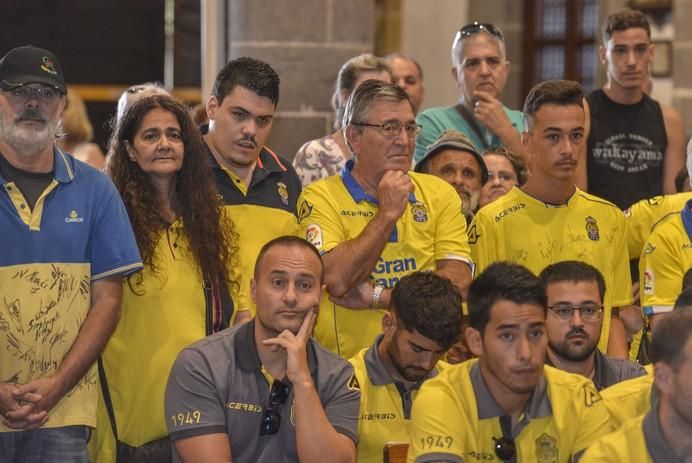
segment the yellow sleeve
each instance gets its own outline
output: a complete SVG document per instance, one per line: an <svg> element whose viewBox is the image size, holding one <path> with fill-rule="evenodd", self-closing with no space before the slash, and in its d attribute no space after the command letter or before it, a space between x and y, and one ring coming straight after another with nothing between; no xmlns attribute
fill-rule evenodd
<svg viewBox="0 0 692 463"><path fill-rule="evenodd" d="M613 307L629 306L632 302L632 288L631 275L627 250L627 225L623 214L617 210L617 218L615 247L615 251L614 255L616 260L613 264L613 288L608 290L612 292L610 298Z"/></svg>
<svg viewBox="0 0 692 463"><path fill-rule="evenodd" d="M572 455L575 455L592 445L596 441L605 434L612 432L612 426L610 422L610 415L601 397L595 388L592 383L587 382L583 384L582 397L578 400L583 400L583 407L576 423L577 434L572 451Z"/></svg>
<svg viewBox="0 0 692 463"><path fill-rule="evenodd" d="M449 187L449 191L440 196L439 207L437 214L435 237L435 261L451 259L456 260L463 260L471 265L471 252L468 243L466 221L461 211L461 201L458 195Z"/></svg>
<svg viewBox="0 0 692 463"><path fill-rule="evenodd" d="M426 387L425 384L418 394L413 404L410 428L410 442L407 463L416 463L420 457L431 456L439 457L439 461L463 462L463 434L465 430L472 429L468 419L460 414L458 409L452 406L457 399L452 396L448 388L440 387ZM453 420L447 419L451 416L455 416Z"/></svg>
<svg viewBox="0 0 692 463"><path fill-rule="evenodd" d="M652 461L647 450L642 429L643 416L629 422L620 430L603 436L586 450L579 462L582 463L617 463L630 462L647 463Z"/></svg>
<svg viewBox="0 0 692 463"><path fill-rule="evenodd" d="M468 230L468 241L471 251L471 256L475 267L474 274L478 275L493 262L500 260L496 240L497 232L495 224L484 214L477 214L471 224Z"/></svg>
<svg viewBox="0 0 692 463"><path fill-rule="evenodd" d="M684 272L681 265L682 259L677 250L672 238L670 231L674 231L671 222L667 222L663 226L655 228L645 245L639 262L641 303L645 314L649 315L659 313L664 313L672 311L676 299L681 291Z"/></svg>
<svg viewBox="0 0 692 463"><path fill-rule="evenodd" d="M346 234L340 221L339 210L334 197L330 195L325 183L319 180L316 184L312 184L302 192L298 200L298 207L299 235L314 245L321 254L325 254L346 240Z"/></svg>
<svg viewBox="0 0 692 463"><path fill-rule="evenodd" d="M644 244L649 235L653 220L652 221L653 213L650 201L662 198L661 196L654 198L641 200L633 205L625 211L625 215L627 224L627 236L628 256L630 260L639 258Z"/></svg>

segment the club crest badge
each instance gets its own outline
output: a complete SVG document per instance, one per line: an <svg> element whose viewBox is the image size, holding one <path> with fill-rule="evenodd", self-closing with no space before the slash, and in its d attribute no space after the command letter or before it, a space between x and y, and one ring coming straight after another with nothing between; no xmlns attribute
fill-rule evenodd
<svg viewBox="0 0 692 463"><path fill-rule="evenodd" d="M417 200L411 207L411 211L413 216L413 221L420 223L426 222L428 220L428 216L427 209L424 203Z"/></svg>
<svg viewBox="0 0 692 463"><path fill-rule="evenodd" d="M558 463L558 452L556 439L544 433L536 440L536 458L538 463Z"/></svg>
<svg viewBox="0 0 692 463"><path fill-rule="evenodd" d="M43 71L48 72L48 73L53 75L57 75L57 71L54 62L50 57L44 56L42 58L42 64L40 67Z"/></svg>
<svg viewBox="0 0 692 463"><path fill-rule="evenodd" d="M600 237L597 222L593 217L590 216L585 219L585 226L587 233L588 238L593 241L598 241Z"/></svg>
<svg viewBox="0 0 692 463"><path fill-rule="evenodd" d="M277 192L284 206L288 206L288 190L286 184L282 182L277 182Z"/></svg>

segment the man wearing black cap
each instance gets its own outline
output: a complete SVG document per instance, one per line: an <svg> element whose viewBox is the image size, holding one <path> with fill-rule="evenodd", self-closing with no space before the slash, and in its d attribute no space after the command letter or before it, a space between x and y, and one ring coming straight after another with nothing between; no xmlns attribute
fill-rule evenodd
<svg viewBox="0 0 692 463"><path fill-rule="evenodd" d="M141 261L125 209L115 188L103 174L59 150L54 144L59 132L59 119L65 104L66 85L60 64L51 52L30 46L12 49L0 61L0 224L3 241L0 256L0 293L6 309L0 311L0 440L2 462L35 461L85 462L88 428L95 425L97 376L93 364L118 321L121 292L121 277L141 268Z"/></svg>
<svg viewBox="0 0 692 463"><path fill-rule="evenodd" d="M470 223L478 207L482 187L488 181L488 171L483 159L467 136L455 129L448 129L441 133L439 137L428 147L424 156L416 165L415 171L434 175L448 182L455 188L462 201L462 211L468 223Z"/></svg>

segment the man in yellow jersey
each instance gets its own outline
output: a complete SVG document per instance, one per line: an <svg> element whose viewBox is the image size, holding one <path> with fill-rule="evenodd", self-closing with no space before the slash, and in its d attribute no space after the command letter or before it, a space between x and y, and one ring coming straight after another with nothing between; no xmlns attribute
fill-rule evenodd
<svg viewBox="0 0 692 463"><path fill-rule="evenodd" d="M290 162L277 155L265 145L271 129L279 97L279 76L268 64L252 58L242 57L228 62L218 73L206 106L210 124L201 127L215 179L227 211L233 220L238 239L240 294L235 304L236 309L235 322L247 321L254 315L255 307L249 295L249 282L255 260L260 249L266 242L278 236L296 234L296 203L302 187L298 177Z"/></svg>
<svg viewBox="0 0 692 463"><path fill-rule="evenodd" d="M603 301L606 290L605 282L600 272L591 265L578 261L562 261L548 266L540 273L539 277L546 288L548 303L548 311L546 319L548 346L546 363L559 369L586 377L592 380L598 391L619 382L646 374L644 368L638 364L625 359L611 358L596 348L600 337L603 313Z"/></svg>
<svg viewBox="0 0 692 463"><path fill-rule="evenodd" d="M299 202L299 220L303 236L321 251L325 264L325 279L328 295L323 300L314 335L323 345L345 357L350 357L369 345L380 331L383 310L389 307L392 289L400 278L414 271L435 271L448 278L464 294L471 278L471 262L460 198L449 184L434 176L410 172L411 155L420 126L416 124L412 106L407 94L398 86L384 82L366 81L353 92L346 107L343 124L347 142L354 156L339 174L311 184L303 193Z"/></svg>
<svg viewBox="0 0 692 463"><path fill-rule="evenodd" d="M446 364L438 361L443 353L458 339L461 330L460 295L457 289L446 279L430 272L415 272L402 278L393 289L390 307L382 319L382 333L369 348L364 349L351 359L361 390L361 402L359 420L359 440L356 459L360 463L378 463L382 462L383 448L387 442L407 442L412 405L423 382L436 376Z"/></svg>
<svg viewBox="0 0 692 463"><path fill-rule="evenodd" d="M234 329L224 330L191 345L180 353L170 374L165 395L165 407L170 437L174 448L173 463L209 463L232 462L281 463L355 463L360 390L351 365L319 345L310 337L323 287L323 268L319 253L306 241L294 236L283 236L270 241L260 250L251 284L251 293L257 308L257 315L253 320Z"/></svg>
<svg viewBox="0 0 692 463"><path fill-rule="evenodd" d="M585 138L585 120L582 88L577 82L557 80L540 83L529 92L524 105L525 130L521 138L530 155L531 173L526 184L519 188L514 188L494 202L479 210L468 232L474 262L479 272L495 261L507 260L524 265L537 274L550 264L564 260L577 260L586 262L597 268L603 275L608 289L604 302L604 314L599 349L619 358L627 358L627 345L623 326L614 308L631 304L631 283L625 236L626 227L623 213L613 204L583 192L575 186L576 168L583 155Z"/></svg>
<svg viewBox="0 0 692 463"><path fill-rule="evenodd" d="M671 213L655 227L644 246L639 263L641 304L645 314L649 316L653 328L662 316L672 310L676 297L682 291L683 278L685 274L692 266L692 198L683 207L681 211Z"/></svg>
<svg viewBox="0 0 692 463"><path fill-rule="evenodd" d="M654 386L658 395L658 399L646 414L627 422L616 432L604 437L587 450L581 463L636 462L671 463L692 461L692 442L690 438L692 431L692 290L689 289L680 295L676 304L676 310L660 321L653 333L652 346L652 354L654 365Z"/></svg>
<svg viewBox="0 0 692 463"><path fill-rule="evenodd" d="M491 265L472 282L469 291L470 326L466 330L466 339L471 350L479 358L446 368L440 374L423 385L413 405L408 462L421 462L530 461L565 463L578 460L580 453L601 435L611 430L608 414L597 391L588 379L544 365L547 343L545 321L547 300L544 286L527 268L513 263L502 262Z"/></svg>

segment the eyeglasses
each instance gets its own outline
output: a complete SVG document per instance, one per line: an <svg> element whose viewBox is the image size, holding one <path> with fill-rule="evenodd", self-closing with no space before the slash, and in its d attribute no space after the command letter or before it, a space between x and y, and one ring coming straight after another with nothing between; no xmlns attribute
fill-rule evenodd
<svg viewBox="0 0 692 463"><path fill-rule="evenodd" d="M269 400L269 405L264 409L261 420L260 436L276 434L280 428L281 420L281 416L279 412L279 407L286 402L289 394L289 385L279 380L274 380L270 391Z"/></svg>
<svg viewBox="0 0 692 463"><path fill-rule="evenodd" d="M490 34L502 40L504 40L503 34L499 28L490 23L480 23L477 21L475 21L469 24L468 24L461 28L459 32L460 38L467 38L478 33L482 31Z"/></svg>
<svg viewBox="0 0 692 463"><path fill-rule="evenodd" d="M400 134L402 127L409 138L413 138L421 131L422 127L420 124L414 123L402 123L399 121L396 120L392 121L388 121L381 124L365 123L352 123L352 125L376 128L385 138L392 139L396 138Z"/></svg>
<svg viewBox="0 0 692 463"><path fill-rule="evenodd" d="M5 92L10 94L14 98L20 100L37 99L45 103L53 103L61 94L57 89L46 87L37 87L19 86L9 90L5 90Z"/></svg>
<svg viewBox="0 0 692 463"><path fill-rule="evenodd" d="M502 436L504 437L498 438L493 437L494 442L495 440L494 449L495 453L498 458L503 461L507 461L513 458L515 454L516 450L516 446L514 440L510 438Z"/></svg>
<svg viewBox="0 0 692 463"><path fill-rule="evenodd" d="M547 307L550 310L562 320L570 320L575 311L579 311L583 320L588 321L599 321L602 315L603 306L594 304L586 304L579 306L574 306L570 304L561 304L556 304Z"/></svg>

